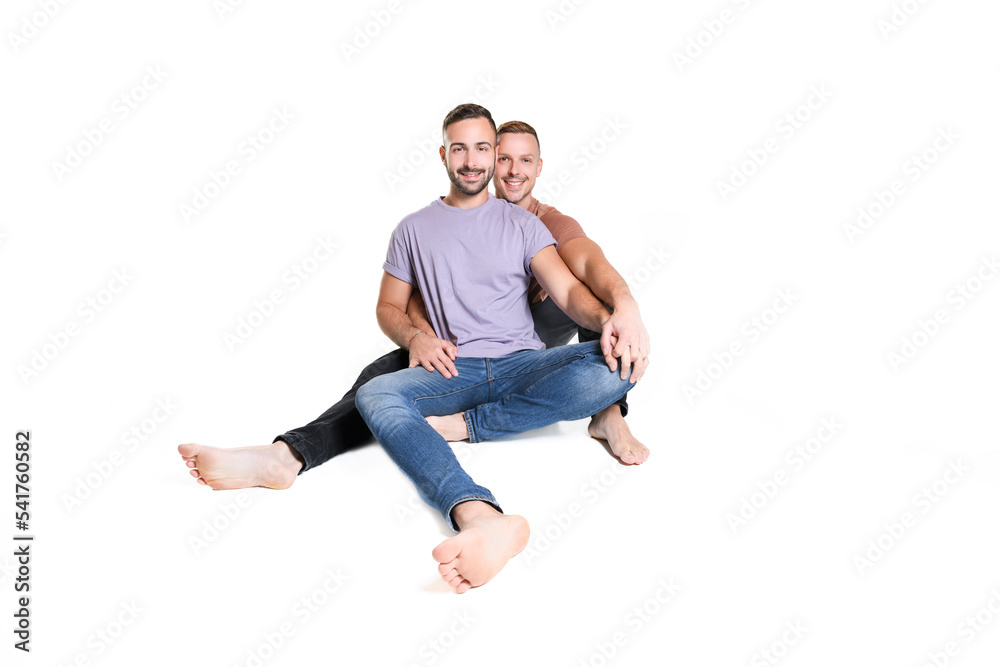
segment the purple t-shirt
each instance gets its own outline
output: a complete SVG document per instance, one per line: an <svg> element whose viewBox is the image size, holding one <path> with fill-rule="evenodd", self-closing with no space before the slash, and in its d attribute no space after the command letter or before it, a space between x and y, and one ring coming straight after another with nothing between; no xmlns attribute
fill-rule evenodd
<svg viewBox="0 0 1000 667"><path fill-rule="evenodd" d="M438 198L426 207L405 217L393 231L383 269L395 277L415 286L422 294L432 326L440 337L457 345L459 357L501 357L520 350L545 348L534 331L527 294L531 274L530 261L541 249L556 243L551 234L536 216L489 193L487 202L470 210L451 207Z"/></svg>

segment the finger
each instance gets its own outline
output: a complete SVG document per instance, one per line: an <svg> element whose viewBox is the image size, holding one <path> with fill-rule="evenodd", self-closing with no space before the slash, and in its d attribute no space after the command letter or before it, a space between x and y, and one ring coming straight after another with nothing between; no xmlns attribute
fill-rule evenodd
<svg viewBox="0 0 1000 667"><path fill-rule="evenodd" d="M449 356L453 361L457 356L458 347L449 342L446 349ZM456 374L457 376L457 371Z"/></svg>
<svg viewBox="0 0 1000 667"><path fill-rule="evenodd" d="M602 328L600 340L601 349L607 359L607 357L611 352L613 344L612 337L611 327L606 326ZM615 370L613 366L611 370Z"/></svg>
<svg viewBox="0 0 1000 667"><path fill-rule="evenodd" d="M648 358L644 358L635 362L633 369L632 378L632 383L638 383L643 376L649 364Z"/></svg>
<svg viewBox="0 0 1000 667"><path fill-rule="evenodd" d="M644 355L637 340L630 345L629 350L633 365L633 370L632 381L637 383L638 379L635 375L635 369L644 359Z"/></svg>
<svg viewBox="0 0 1000 667"><path fill-rule="evenodd" d="M410 361L409 362L408 368L413 368L421 363L416 359L411 357Z"/></svg>
<svg viewBox="0 0 1000 667"><path fill-rule="evenodd" d="M621 371L620 376L622 380L628 379L631 368L631 359L630 348L626 346L621 357Z"/></svg>
<svg viewBox="0 0 1000 667"><path fill-rule="evenodd" d="M431 361L433 366L441 375L447 379L450 379L451 375L447 368L440 358L436 358Z"/></svg>
<svg viewBox="0 0 1000 667"><path fill-rule="evenodd" d="M443 357L442 362L451 374L452 375L457 377L459 374L455 365L453 362L454 358L449 355L445 354Z"/></svg>
<svg viewBox="0 0 1000 667"><path fill-rule="evenodd" d="M618 340L617 344L614 347L613 353L618 357L622 357L631 344L630 339L622 335Z"/></svg>
<svg viewBox="0 0 1000 667"><path fill-rule="evenodd" d="M427 371L432 372L435 370L429 360L424 360L420 362L423 368L424 367Z"/></svg>
<svg viewBox="0 0 1000 667"><path fill-rule="evenodd" d="M618 367L618 362L617 358L613 354L610 345L604 355L605 361L612 372L616 371Z"/></svg>

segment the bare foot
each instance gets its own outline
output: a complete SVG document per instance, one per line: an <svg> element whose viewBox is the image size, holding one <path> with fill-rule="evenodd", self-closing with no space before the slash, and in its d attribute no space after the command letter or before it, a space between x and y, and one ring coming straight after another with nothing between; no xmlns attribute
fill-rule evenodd
<svg viewBox="0 0 1000 667"><path fill-rule="evenodd" d="M510 559L524 549L529 538L530 530L527 520L523 516L501 514L487 503L480 501L467 501L455 506L453 514L461 533L442 542L433 550L432 555L439 563L438 570L444 580L459 594L487 583L503 568Z"/></svg>
<svg viewBox="0 0 1000 667"><path fill-rule="evenodd" d="M190 474L200 483L216 490L262 487L274 489L286 489L293 484L303 463L285 442L280 440L270 445L225 449L189 443L179 445L178 450L191 470Z"/></svg>
<svg viewBox="0 0 1000 667"><path fill-rule="evenodd" d="M429 416L424 418L432 427L437 432L449 442L456 442L469 439L468 429L463 413L458 413L446 416Z"/></svg>
<svg viewBox="0 0 1000 667"><path fill-rule="evenodd" d="M590 435L595 438L607 441L613 453L625 464L640 464L646 461L649 455L649 450L633 436L617 404L613 404L593 417L588 428Z"/></svg>

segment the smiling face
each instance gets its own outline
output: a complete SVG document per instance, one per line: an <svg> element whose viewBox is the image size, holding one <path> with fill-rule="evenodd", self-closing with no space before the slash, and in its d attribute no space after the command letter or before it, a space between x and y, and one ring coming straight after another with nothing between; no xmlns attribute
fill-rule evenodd
<svg viewBox="0 0 1000 667"><path fill-rule="evenodd" d="M495 131L486 118L473 118L454 122L447 126L445 134L445 145L442 150L442 155L450 181L458 191L467 196L475 196L486 188L494 174L496 153L494 149Z"/></svg>
<svg viewBox="0 0 1000 667"><path fill-rule="evenodd" d="M536 180L542 169L542 161L539 154L539 145L535 137L528 133L506 132L498 137L496 172L494 179L494 185L497 196L515 204L520 202L531 193Z"/></svg>

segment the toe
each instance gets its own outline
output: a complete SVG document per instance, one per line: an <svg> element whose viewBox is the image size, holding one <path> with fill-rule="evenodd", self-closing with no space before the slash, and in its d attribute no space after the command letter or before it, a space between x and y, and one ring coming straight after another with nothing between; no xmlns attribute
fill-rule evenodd
<svg viewBox="0 0 1000 667"><path fill-rule="evenodd" d="M439 573L446 578L450 578L453 574L457 572L455 561L452 561L447 563L440 563L438 567Z"/></svg>
<svg viewBox="0 0 1000 667"><path fill-rule="evenodd" d="M460 594L464 593L472 588L471 582L463 579L458 585L455 589L456 593Z"/></svg>
<svg viewBox="0 0 1000 667"><path fill-rule="evenodd" d="M461 550L461 543L454 537L446 540L436 546L432 552L432 555L437 562L445 564L449 563L457 557Z"/></svg>
<svg viewBox="0 0 1000 667"><path fill-rule="evenodd" d="M198 450L197 446L193 443L187 443L178 445L178 450L182 457L191 458L195 456Z"/></svg>

